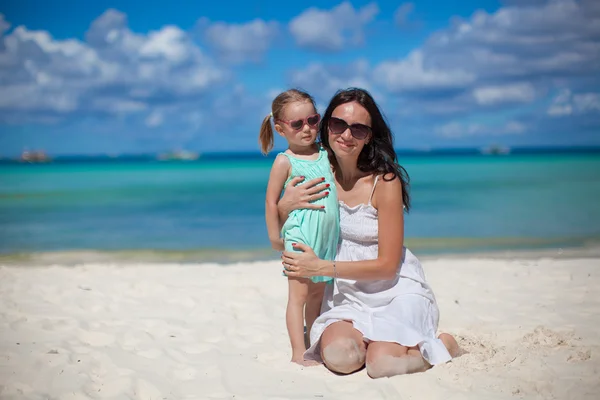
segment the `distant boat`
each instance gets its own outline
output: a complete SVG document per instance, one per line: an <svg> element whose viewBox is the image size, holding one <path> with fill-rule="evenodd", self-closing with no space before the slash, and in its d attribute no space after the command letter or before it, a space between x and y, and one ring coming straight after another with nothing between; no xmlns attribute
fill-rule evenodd
<svg viewBox="0 0 600 400"><path fill-rule="evenodd" d="M194 152L188 151L175 151L173 152L163 153L158 155L157 159L161 161L172 161L176 160L183 161L191 161L199 159L199 154Z"/></svg>
<svg viewBox="0 0 600 400"><path fill-rule="evenodd" d="M51 161L50 157L48 157L44 151L28 151L26 150L22 152L19 160L22 162L33 163L42 163L49 162Z"/></svg>
<svg viewBox="0 0 600 400"><path fill-rule="evenodd" d="M505 155L510 154L511 150L508 146L495 145L491 145L481 149L481 153L487 155Z"/></svg>

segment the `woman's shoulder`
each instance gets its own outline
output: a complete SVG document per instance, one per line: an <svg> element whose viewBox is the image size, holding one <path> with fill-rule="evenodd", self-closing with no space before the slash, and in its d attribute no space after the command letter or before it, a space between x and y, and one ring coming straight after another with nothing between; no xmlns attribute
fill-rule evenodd
<svg viewBox="0 0 600 400"><path fill-rule="evenodd" d="M376 187L380 186L393 187L396 185L401 185L401 181L397 175L393 173L386 173L376 172L371 175L367 178Z"/></svg>
<svg viewBox="0 0 600 400"><path fill-rule="evenodd" d="M390 173L375 175L373 179L376 181L373 192L373 202L376 207L383 202L395 202L402 201L402 183L397 175Z"/></svg>

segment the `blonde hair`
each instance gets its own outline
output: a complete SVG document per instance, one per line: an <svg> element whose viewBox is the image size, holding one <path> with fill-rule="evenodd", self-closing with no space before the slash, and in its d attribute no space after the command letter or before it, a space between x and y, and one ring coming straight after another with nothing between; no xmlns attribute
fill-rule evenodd
<svg viewBox="0 0 600 400"><path fill-rule="evenodd" d="M312 96L302 90L296 89L290 89L281 93L273 100L271 108L271 113L264 118L260 128L259 139L259 143L261 148L261 152L266 155L272 150L274 143L274 137L273 128L270 120L273 119L273 124L277 120L281 118L286 106L294 102L311 102L316 110L316 105Z"/></svg>

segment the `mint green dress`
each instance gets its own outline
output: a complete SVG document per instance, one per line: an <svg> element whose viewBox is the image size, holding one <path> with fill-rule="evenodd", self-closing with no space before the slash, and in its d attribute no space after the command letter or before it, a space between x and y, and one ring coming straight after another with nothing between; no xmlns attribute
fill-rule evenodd
<svg viewBox="0 0 600 400"><path fill-rule="evenodd" d="M339 206L336 186L326 150L320 147L318 160L304 160L285 153L281 153L289 159L291 166L291 175L285 183L284 189L293 177L304 176L306 181L316 178L323 177L330 186L327 190L329 194L323 198L314 201L315 204L324 205L324 209L315 210L309 209L298 209L291 212L282 228L282 235L286 251L297 251L292 247L292 243L302 243L310 246L318 257L324 260L334 261L338 247L340 226L339 215ZM314 282L331 282L334 278L321 276L309 278Z"/></svg>

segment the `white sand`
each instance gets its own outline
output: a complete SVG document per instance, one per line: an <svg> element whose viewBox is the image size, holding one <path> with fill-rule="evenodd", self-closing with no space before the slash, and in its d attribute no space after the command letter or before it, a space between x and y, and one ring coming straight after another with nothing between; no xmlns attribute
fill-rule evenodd
<svg viewBox="0 0 600 400"><path fill-rule="evenodd" d="M113 265L106 263L93 265L30 267L5 266L0 268L0 398L7 399L401 399L597 399L600 392L600 258L578 258L461 259L454 257L424 260L425 271L437 295L441 311L440 328L458 336L460 344L471 353L420 374L373 380L363 370L350 376L336 376L322 367L303 368L289 362L290 353L284 320L287 285L278 262L226 265Z"/></svg>

